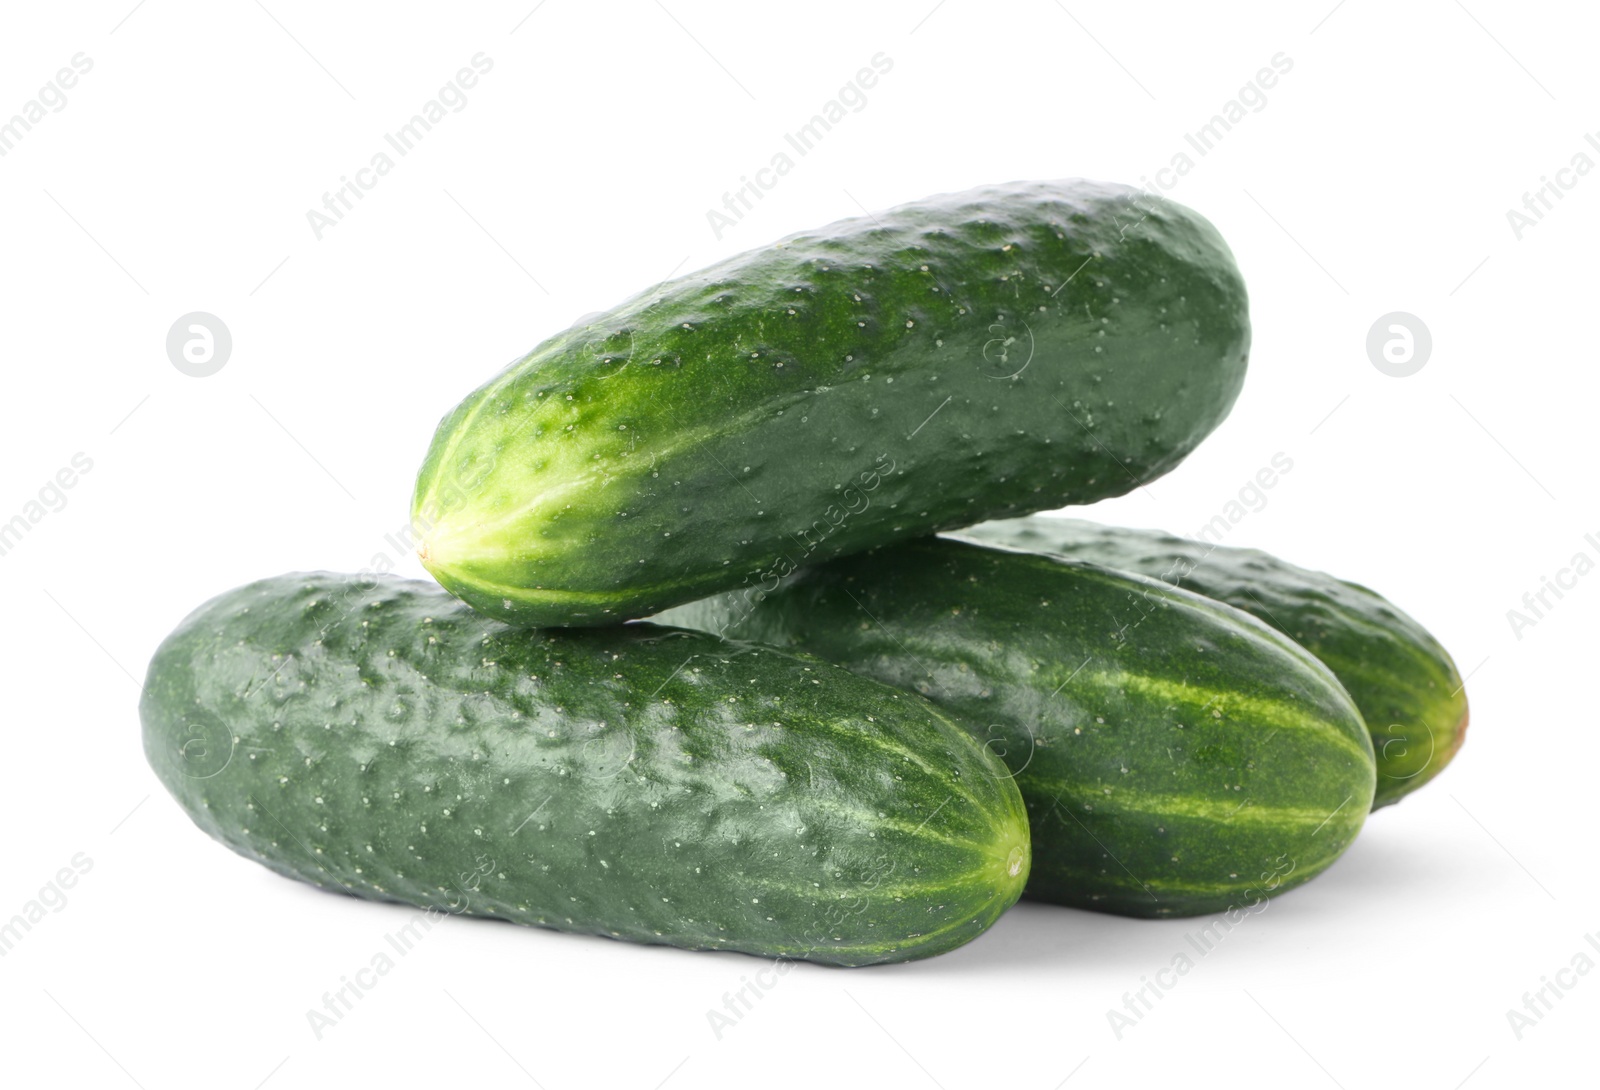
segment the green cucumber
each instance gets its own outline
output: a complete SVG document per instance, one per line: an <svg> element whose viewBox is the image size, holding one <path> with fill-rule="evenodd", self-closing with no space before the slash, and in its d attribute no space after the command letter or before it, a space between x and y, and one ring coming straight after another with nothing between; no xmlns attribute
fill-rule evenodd
<svg viewBox="0 0 1600 1090"><path fill-rule="evenodd" d="M956 717L1007 762L1028 805L1034 862L1025 896L1142 918L1193 915L1247 907L1315 877L1350 845L1367 815L1375 782L1372 748L1360 716L1332 674L1303 648L1239 610L1154 580L1079 562L930 538L810 568L758 602L729 594L668 612L667 619L811 652L877 680L921 692Z"/></svg>
<svg viewBox="0 0 1600 1090"><path fill-rule="evenodd" d="M808 657L645 624L586 631L531 632L487 620L433 585L386 576L365 580L320 573L273 577L221 595L188 617L153 657L141 706L146 754L157 775L200 828L235 851L287 876L361 897L648 943L726 950L852 966L933 956L975 938L1017 898L1029 868L1026 814L1002 764L925 701Z"/></svg>
<svg viewBox="0 0 1600 1090"><path fill-rule="evenodd" d="M994 186L928 199L799 235L657 286L544 342L467 398L441 422L417 479L413 510L423 563L446 588L496 619L537 626L605 624L652 613L717 591L766 584L801 565L976 522L1117 496L1172 469L1226 416L1243 382L1249 339L1246 292L1227 246L1208 221L1178 204L1128 187L1079 180Z"/></svg>
<svg viewBox="0 0 1600 1090"><path fill-rule="evenodd" d="M1464 683L1451 656L1426 629L1383 597L1362 586L1292 565L1258 550L1219 547L1153 530L1132 530L1067 519L1033 518L987 523L952 535L960 539L1079 559L1159 579L1239 608L1293 638L1329 667L1350 694L1370 730L1379 771L1373 808L1393 804L1435 777L1450 762L1464 741L1469 715Z"/></svg>

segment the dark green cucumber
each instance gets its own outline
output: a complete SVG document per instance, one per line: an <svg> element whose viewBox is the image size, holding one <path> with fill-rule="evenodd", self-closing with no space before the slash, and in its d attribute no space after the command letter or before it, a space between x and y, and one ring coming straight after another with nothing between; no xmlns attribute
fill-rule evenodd
<svg viewBox="0 0 1600 1090"><path fill-rule="evenodd" d="M1469 715L1463 681L1451 656L1427 630L1385 598L1362 586L1295 566L1257 550L1219 547L1153 530L1132 530L1067 519L1030 518L989 523L950 535L960 539L1079 559L1155 578L1237 607L1290 636L1326 664L1348 691L1367 724L1376 754L1378 777L1373 808L1392 804L1431 780L1451 761L1465 739Z"/></svg>
<svg viewBox="0 0 1600 1090"><path fill-rule="evenodd" d="M977 937L1018 896L1029 866L1026 815L1002 764L925 701L807 657L650 625L572 632L533 632L488 621L433 585L390 577L363 580L321 573L285 575L225 593L190 616L160 647L150 667L141 708L146 756L162 781L204 832L279 873L356 896L641 942L744 952L851 966L932 956Z"/></svg>
<svg viewBox="0 0 1600 1090"><path fill-rule="evenodd" d="M993 748L1011 767L1029 810L1034 868L1025 896L1145 918L1191 915L1243 907L1301 884L1326 868L1353 841L1368 812L1375 780L1372 748L1360 716L1332 674L1303 648L1239 610L1151 579L1077 562L938 539L924 539L810 568L758 603L730 594L668 612L675 621L810 651L865 675L928 695Z"/></svg>
<svg viewBox="0 0 1600 1090"><path fill-rule="evenodd" d="M658 286L550 338L475 392L442 421L419 474L413 508L423 562L445 587L496 619L541 626L602 624L645 615L713 592L763 584L808 563L975 522L1118 496L1174 467L1226 416L1243 381L1249 338L1246 292L1226 244L1207 221L1180 205L1127 187L1078 180L994 186L933 198L796 236Z"/></svg>

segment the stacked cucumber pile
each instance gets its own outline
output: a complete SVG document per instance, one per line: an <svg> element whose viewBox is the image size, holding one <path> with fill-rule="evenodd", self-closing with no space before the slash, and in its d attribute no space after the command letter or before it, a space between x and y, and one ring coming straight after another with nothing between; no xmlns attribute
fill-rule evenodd
<svg viewBox="0 0 1600 1090"><path fill-rule="evenodd" d="M289 574L227 592L189 616L155 654L141 707L148 760L197 825L236 851L288 876L366 898L640 941L856 966L930 956L971 941L1021 896L1144 918L1244 910L1318 875L1351 844L1371 808L1394 802L1436 775L1458 748L1467 723L1461 680L1448 654L1414 621L1372 591L1253 552L1031 514L1120 495L1174 468L1230 411L1244 378L1250 336L1245 288L1223 239L1192 210L1127 187L1072 181L997 186L930 199L792 238L655 287L546 341L467 398L442 421L418 478L413 514L423 563L442 586L384 575Z"/></svg>

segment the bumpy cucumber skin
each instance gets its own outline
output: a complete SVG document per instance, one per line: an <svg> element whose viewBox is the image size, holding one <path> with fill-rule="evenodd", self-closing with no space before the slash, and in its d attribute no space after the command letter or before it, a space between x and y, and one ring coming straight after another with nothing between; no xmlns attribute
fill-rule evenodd
<svg viewBox="0 0 1600 1090"><path fill-rule="evenodd" d="M1470 716L1464 683L1451 656L1425 628L1376 592L1327 574L1297 567L1258 550L1218 547L1158 531L1117 528L1080 520L1035 517L989 523L950 535L958 539L1079 559L1156 578L1232 605L1290 636L1324 662L1344 685L1368 725L1376 755L1378 776L1373 809L1395 803L1439 775L1464 742Z"/></svg>
<svg viewBox="0 0 1600 1090"><path fill-rule="evenodd" d="M636 941L857 966L937 955L976 937L1018 897L1028 869L1027 815L1001 764L926 702L810 658L646 624L580 632L535 632L490 622L431 584L386 577L368 580L319 573L285 575L227 592L191 615L160 647L150 667L141 709L146 757L199 827L232 849L282 874L361 897Z"/></svg>
<svg viewBox="0 0 1600 1090"><path fill-rule="evenodd" d="M667 620L807 650L878 680L921 692L962 721L1012 768L1031 818L1034 862L1026 897L1138 917L1184 916L1244 908L1303 883L1325 869L1355 839L1368 811L1374 784L1374 759L1365 726L1344 691L1324 666L1288 638L1227 605L1152 580L1087 564L939 539L927 539L843 559L802 573L760 602L729 594L668 612Z"/></svg>
<svg viewBox="0 0 1600 1090"><path fill-rule="evenodd" d="M1174 467L1228 414L1243 381L1250 337L1245 289L1227 246L1208 221L1178 204L1122 186L1076 180L992 186L928 199L800 235L658 286L547 340L466 399L442 421L418 477L413 509L424 563L446 588L495 618L528 625L595 625L641 616L714 592L769 582L798 566L978 521L1118 496Z"/></svg>

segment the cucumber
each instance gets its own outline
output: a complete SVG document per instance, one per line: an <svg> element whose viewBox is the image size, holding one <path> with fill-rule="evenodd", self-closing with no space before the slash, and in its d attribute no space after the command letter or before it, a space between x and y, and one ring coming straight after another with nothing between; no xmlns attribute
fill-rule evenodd
<svg viewBox="0 0 1600 1090"><path fill-rule="evenodd" d="M1369 728L1379 770L1373 808L1391 805L1431 780L1451 761L1464 740L1470 718L1464 684L1452 657L1426 629L1383 597L1365 587L1292 565L1258 550L1218 547L1153 530L1131 530L1068 519L1032 518L989 523L952 535L959 539L1075 558L1156 578L1232 605L1289 635L1328 666L1348 691Z"/></svg>
<svg viewBox="0 0 1600 1090"><path fill-rule="evenodd" d="M928 695L1006 761L1020 787L1031 821L1034 868L1024 896L1138 917L1184 916L1244 908L1303 883L1325 869L1354 839L1369 811L1375 776L1371 743L1357 710L1327 668L1291 640L1232 607L1146 578L1079 562L932 538L845 558L798 574L779 590L754 603L735 593L668 612L673 621L807 650L875 679Z"/></svg>
<svg viewBox="0 0 1600 1090"><path fill-rule="evenodd" d="M386 576L363 580L317 572L271 578L221 595L190 615L154 655L141 705L146 755L160 779L200 828L238 853L284 875L360 897L635 941L855 966L932 956L972 940L1018 897L1029 866L1026 812L1001 763L925 701L804 656L648 625L557 633L510 628L484 618L433 585Z"/></svg>
<svg viewBox="0 0 1600 1090"><path fill-rule="evenodd" d="M654 287L545 341L464 400L439 426L417 480L412 512L424 565L447 589L496 619L536 626L595 625L638 617L721 590L764 585L804 564L979 521L1119 496L1173 468L1226 416L1244 380L1249 334L1245 289L1226 244L1207 221L1182 206L1128 187L1076 180L992 186L928 199L799 235Z"/></svg>

